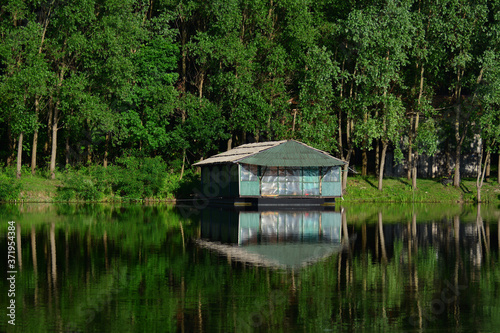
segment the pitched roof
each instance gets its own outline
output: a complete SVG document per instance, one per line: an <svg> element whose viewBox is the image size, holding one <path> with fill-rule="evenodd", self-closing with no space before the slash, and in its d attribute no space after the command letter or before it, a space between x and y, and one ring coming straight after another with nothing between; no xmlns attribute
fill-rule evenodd
<svg viewBox="0 0 500 333"><path fill-rule="evenodd" d="M213 164L234 163L241 163L266 166L301 167L316 166L331 166L344 165L345 162L332 156L325 152L311 147L295 140L284 140L282 141L276 141L246 144L237 147L194 164L196 166Z"/></svg>
<svg viewBox="0 0 500 333"><path fill-rule="evenodd" d="M246 144L239 146L227 151L210 157L205 160L192 164L196 166L211 164L233 163L237 163L240 159L251 156L262 151L276 146L282 143L286 142L286 140L282 141L275 141L255 143Z"/></svg>

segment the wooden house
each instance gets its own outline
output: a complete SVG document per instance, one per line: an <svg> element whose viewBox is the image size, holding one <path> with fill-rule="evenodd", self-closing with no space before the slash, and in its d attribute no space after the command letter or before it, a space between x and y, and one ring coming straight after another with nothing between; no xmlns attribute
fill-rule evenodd
<svg viewBox="0 0 500 333"><path fill-rule="evenodd" d="M255 206L276 205L297 205L306 206L332 204L336 197L341 197L342 193L341 170L345 162L332 156L325 152L294 140L268 142L245 144L206 159L193 165L201 167L201 175L202 193L204 197L221 202Z"/></svg>

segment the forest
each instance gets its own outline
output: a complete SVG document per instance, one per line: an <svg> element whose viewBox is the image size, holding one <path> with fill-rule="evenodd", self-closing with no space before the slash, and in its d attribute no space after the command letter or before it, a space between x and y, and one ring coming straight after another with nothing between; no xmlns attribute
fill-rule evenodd
<svg viewBox="0 0 500 333"><path fill-rule="evenodd" d="M478 184L499 152L500 126L500 0L494 0L385 0L211 0L2 0L0 11L0 161L20 178L24 174L42 174L51 179L66 169L98 166L102 172L110 167L129 169L147 163L176 179L195 172L191 166L194 162L243 143L273 140L296 139L347 161L363 175L378 174L381 189L387 152L393 152L395 163L402 163L416 188L418 157L442 152L450 156L443 174L453 174L454 186L459 186L461 157L474 140L479 146Z"/></svg>

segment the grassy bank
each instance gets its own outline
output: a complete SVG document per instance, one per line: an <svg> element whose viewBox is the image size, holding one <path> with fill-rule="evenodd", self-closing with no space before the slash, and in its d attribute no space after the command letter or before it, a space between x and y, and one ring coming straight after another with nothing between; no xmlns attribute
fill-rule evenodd
<svg viewBox="0 0 500 333"><path fill-rule="evenodd" d="M179 174L170 170L160 158L124 158L119 160L117 164L105 168L101 166L92 166L75 169L70 168L61 172L56 173L55 179L50 179L47 174L41 173L32 176L28 169L23 171L20 179L16 179L15 172L12 168L0 171L0 201L47 202L118 202L141 201L175 201L176 198L189 196L195 187L199 187L198 176L191 171L185 172L181 180Z"/></svg>
<svg viewBox="0 0 500 333"><path fill-rule="evenodd" d="M411 181L404 178L387 178L383 180L383 191L378 191L378 178L371 176L366 177L356 176L348 178L348 184L344 197L344 201L351 202L411 202L434 203L472 203L477 201L476 179L462 179L460 187L456 188L450 184L445 186L438 179L417 179L417 189L414 191L411 185ZM491 179L484 183L481 193L483 202L500 204L500 186L496 179Z"/></svg>
<svg viewBox="0 0 500 333"><path fill-rule="evenodd" d="M181 181L178 173L174 173L164 168L152 158L145 163L130 160L124 161L124 165L105 168L96 166L59 172L54 180L43 174L32 175L26 170L20 180L15 179L15 171L11 169L4 170L0 175L0 200L7 201L42 202L75 202L82 201L105 202L140 201L174 201L175 199L191 197L194 189L199 187L199 176L188 170ZM348 178L348 186L342 202L347 204L361 202L382 202L407 203L411 202L430 203L474 203L477 197L475 179L463 179L460 188L456 188L451 185L443 185L439 180L431 179L418 179L417 184L418 188L414 192L410 181L405 178L390 178L384 179L382 192L377 189L377 179L373 176L364 177L356 176ZM482 201L489 203L500 204L500 187L495 178L485 182L482 191Z"/></svg>

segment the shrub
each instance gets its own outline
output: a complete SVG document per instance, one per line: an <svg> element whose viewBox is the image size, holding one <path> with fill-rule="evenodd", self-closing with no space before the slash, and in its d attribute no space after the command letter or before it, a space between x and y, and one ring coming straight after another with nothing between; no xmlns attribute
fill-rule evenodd
<svg viewBox="0 0 500 333"><path fill-rule="evenodd" d="M200 175L196 174L194 170L187 170L180 182L177 177L178 185L173 195L177 198L188 198L192 196L195 190L200 188ZM178 177L178 175L175 176Z"/></svg>
<svg viewBox="0 0 500 333"><path fill-rule="evenodd" d="M68 201L73 200L79 200L96 201L101 198L101 193L98 188L95 181L92 177L84 175L79 172L76 172L69 175L64 182L64 186L59 190L57 197L58 200Z"/></svg>
<svg viewBox="0 0 500 333"><path fill-rule="evenodd" d="M133 199L134 198L149 198L154 197L161 198L164 194L163 192L165 179L167 176L167 167L163 160L159 157L151 158L147 158L126 157L117 160L118 164L122 167L117 180L115 188L117 192L119 192L121 196Z"/></svg>
<svg viewBox="0 0 500 333"><path fill-rule="evenodd" d="M179 180L179 174L175 173L167 173L165 177L163 187L161 192L165 195L165 197L170 199L174 198L179 190L181 183Z"/></svg>
<svg viewBox="0 0 500 333"><path fill-rule="evenodd" d="M114 166L110 166L106 168L102 166L93 166L88 169L89 175L91 177L98 192L105 195L109 195L113 193L113 186L116 184L117 176L119 172L118 168Z"/></svg>
<svg viewBox="0 0 500 333"><path fill-rule="evenodd" d="M14 179L8 176L3 173L0 173L0 201L9 201L18 199L21 191L21 184Z"/></svg>
<svg viewBox="0 0 500 333"><path fill-rule="evenodd" d="M66 201L71 200L98 200L105 196L114 194L120 197L130 199L159 198L173 197L179 186L178 175L174 175L167 172L167 166L160 157L150 158L125 157L117 160L117 164L106 167L98 166L85 168L79 171L70 171L64 182L64 187L59 191L58 199Z"/></svg>

